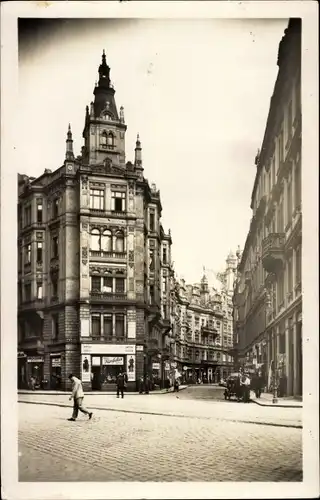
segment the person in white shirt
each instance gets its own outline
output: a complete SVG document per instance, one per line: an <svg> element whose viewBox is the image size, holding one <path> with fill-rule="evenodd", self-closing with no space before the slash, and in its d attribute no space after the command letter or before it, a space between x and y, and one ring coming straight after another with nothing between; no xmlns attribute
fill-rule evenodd
<svg viewBox="0 0 320 500"><path fill-rule="evenodd" d="M79 409L84 414L88 415L90 421L92 417L93 413L88 411L83 405L84 394L81 381L71 373L68 378L72 381L72 393L69 400L74 400L73 412L72 417L67 420L71 421L75 421L78 416Z"/></svg>

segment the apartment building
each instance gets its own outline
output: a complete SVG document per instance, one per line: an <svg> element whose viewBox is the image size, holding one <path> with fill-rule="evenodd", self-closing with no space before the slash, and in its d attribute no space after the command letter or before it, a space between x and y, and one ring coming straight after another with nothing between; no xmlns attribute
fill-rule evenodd
<svg viewBox="0 0 320 500"><path fill-rule="evenodd" d="M128 378L128 390L135 390L138 379L152 369L153 359L165 349L167 335L171 328L170 317L171 235L164 232L161 222L162 207L159 191L154 184L149 185L143 174L142 151L139 135L137 138L133 162L126 162L125 153L126 126L123 106L118 110L115 99L115 90L110 79L110 70L104 52L99 69L99 80L94 89L94 100L86 109L83 134L84 142L80 156L74 157L72 132L70 126L67 133L65 158L62 166L53 172L47 169L38 179L19 174L18 184L18 386L26 388L32 375L45 388L69 388L68 374L72 372L81 379L86 390L112 389L119 370L126 371Z"/></svg>
<svg viewBox="0 0 320 500"><path fill-rule="evenodd" d="M183 376L183 380L195 383L198 379L216 383L228 376L233 371L233 358L232 354L233 342L233 333L232 329L233 319L232 311L233 311L232 297L224 287L220 292L209 286L205 274L199 284L187 285L184 280L176 281L174 294L175 300L172 308L175 312L173 325L172 342L172 359L174 366Z"/></svg>
<svg viewBox="0 0 320 500"><path fill-rule="evenodd" d="M235 343L237 350L237 362L249 368L258 367L263 373L266 387L271 391L276 386L280 395L302 395L302 295L301 272L302 235L301 172L301 20L291 19L279 46L278 61L279 70L272 97L262 147L255 160L256 172L251 201L251 207L253 214L249 231L240 260L234 298Z"/></svg>

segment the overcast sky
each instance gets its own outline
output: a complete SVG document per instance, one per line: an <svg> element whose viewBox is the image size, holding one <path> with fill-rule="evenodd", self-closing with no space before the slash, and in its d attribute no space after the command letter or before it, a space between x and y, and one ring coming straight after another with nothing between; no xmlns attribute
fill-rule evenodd
<svg viewBox="0 0 320 500"><path fill-rule="evenodd" d="M270 100L277 74L277 50L288 19L252 20L121 20L82 20L68 20L42 21L41 25L23 26L19 40L19 155L23 160L19 172L38 177L47 168L54 170L63 164L68 123L72 125L75 153L80 154L86 104L91 102L103 48L106 54L116 92L115 96L118 109L123 104L128 128L126 136L126 160L133 160L136 135L140 134L143 151L144 176L151 182L155 182L161 193L164 230L171 229L173 240L173 256L177 274L190 282L200 281L203 267L220 272L230 249L236 250L238 244L243 247L251 219L250 200L255 174L254 157L262 142ZM209 281L214 282L213 275L208 271Z"/></svg>

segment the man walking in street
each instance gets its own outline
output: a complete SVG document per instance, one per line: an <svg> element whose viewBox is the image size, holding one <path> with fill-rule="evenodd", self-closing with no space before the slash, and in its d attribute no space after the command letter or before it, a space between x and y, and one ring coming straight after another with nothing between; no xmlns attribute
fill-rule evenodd
<svg viewBox="0 0 320 500"><path fill-rule="evenodd" d="M72 393L69 399L70 400L74 400L73 412L72 417L67 420L71 421L75 421L78 416L78 412L79 410L83 413L89 416L89 421L92 417L93 413L88 411L83 405L83 402L84 394L81 381L76 377L72 374L68 376L72 383Z"/></svg>
<svg viewBox="0 0 320 500"><path fill-rule="evenodd" d="M117 378L117 398L119 398L119 394L121 393L121 397L124 398L125 377L124 372L123 374L121 370Z"/></svg>

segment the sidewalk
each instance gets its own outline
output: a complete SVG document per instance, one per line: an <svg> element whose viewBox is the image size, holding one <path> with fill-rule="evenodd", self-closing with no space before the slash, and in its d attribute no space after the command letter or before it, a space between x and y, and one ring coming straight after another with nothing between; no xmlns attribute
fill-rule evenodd
<svg viewBox="0 0 320 500"><path fill-rule="evenodd" d="M253 404L208 400L204 401L180 399L179 393L170 392L165 398L162 393L154 394L152 398L147 395L126 394L124 398L116 398L115 394L105 396L101 393L89 395L85 394L85 404L93 411L98 410L161 416L184 418L190 418L228 421L285 427L302 429L302 408L281 407L275 408ZM69 401L69 393L57 394L40 394L32 391L32 394L21 394L17 397L19 403L39 405L49 405L72 408L72 401ZM23 411L23 404L20 409Z"/></svg>
<svg viewBox="0 0 320 500"><path fill-rule="evenodd" d="M67 395L71 393L71 389L68 391L43 390L36 390L34 391L26 389L26 390L22 389L18 391L18 395L31 394L35 396L40 395L45 395L52 396L56 395L59 396L63 395ZM85 396L113 395L113 397L116 393L116 389L113 391L93 391L85 392ZM166 394L169 392L173 392L173 387L170 387L170 389L162 389L150 391L148 395L155 395ZM140 393L136 391L124 393L127 395L140 395ZM180 391L189 387L186 385L182 385L178 387Z"/></svg>
<svg viewBox="0 0 320 500"><path fill-rule="evenodd" d="M251 400L255 403L261 406L273 407L290 408L303 408L303 402L293 398L294 397L287 397L277 398L277 402L273 404L273 394L269 393L262 393L260 398L256 398L254 393L251 391Z"/></svg>

